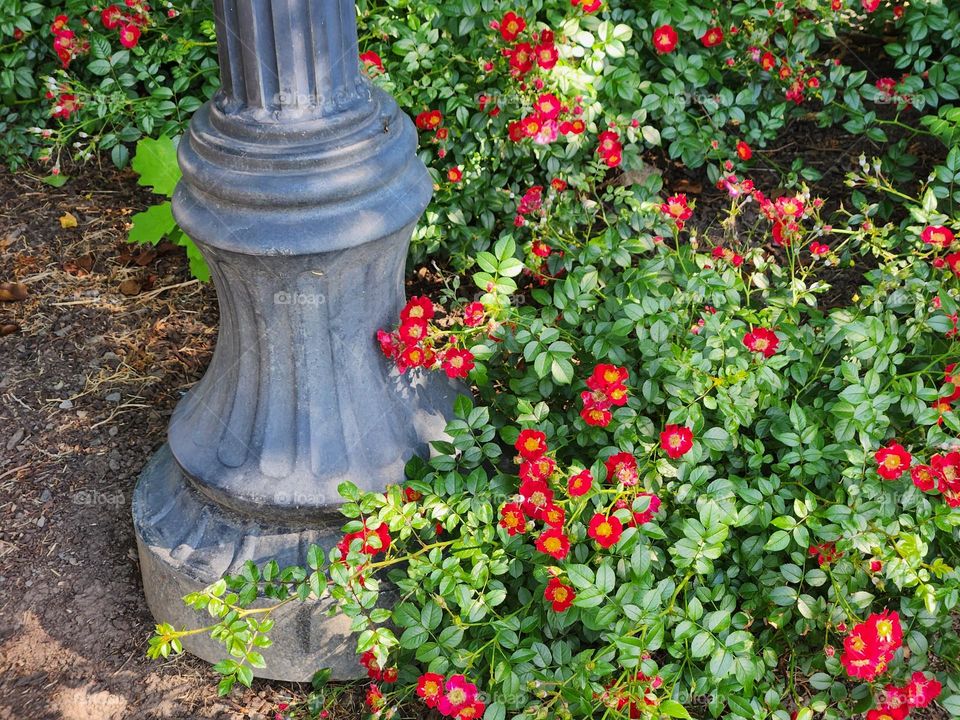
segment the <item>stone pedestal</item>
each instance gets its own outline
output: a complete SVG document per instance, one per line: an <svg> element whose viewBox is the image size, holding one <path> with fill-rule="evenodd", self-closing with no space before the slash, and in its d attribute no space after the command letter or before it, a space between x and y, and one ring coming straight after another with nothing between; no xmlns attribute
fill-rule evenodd
<svg viewBox="0 0 960 720"><path fill-rule="evenodd" d="M215 0L222 86L216 97L196 113L178 151L183 177L173 197L174 215L209 263L220 304L221 323L216 350L206 375L179 403L170 422L168 442L145 467L134 494L133 511L147 602L157 620L191 628L203 621L180 598L238 570L245 561L302 564L311 542L328 549L341 537L337 485L346 479L367 490L403 482L403 465L414 454L427 455L429 440L441 438L458 388L436 376L398 375L378 350L375 330L393 325L405 301L402 274L411 231L431 197L431 180L416 154L416 129L388 95L374 88L359 71L354 4L349 0ZM359 676L348 622L323 615L323 607L291 604L278 619L261 677L305 681L320 667L333 667L335 679ZM188 651L213 662L224 655L221 646L198 634L183 642Z"/></svg>

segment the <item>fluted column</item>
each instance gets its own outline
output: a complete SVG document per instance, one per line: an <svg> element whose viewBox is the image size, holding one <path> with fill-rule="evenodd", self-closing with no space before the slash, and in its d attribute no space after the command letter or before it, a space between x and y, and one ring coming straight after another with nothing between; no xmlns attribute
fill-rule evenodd
<svg viewBox="0 0 960 720"><path fill-rule="evenodd" d="M429 441L441 437L457 388L434 377L398 375L380 354L374 332L394 322L404 302L403 266L412 230L430 198L432 183L416 153L416 130L390 97L372 86L359 69L354 4L344 0L214 0L222 86L212 101L197 111L178 149L183 178L173 196L174 215L207 259L217 291L221 318L216 351L205 375L174 410L166 443L144 470L135 493L133 510L147 601L158 620L186 625L196 622L179 597L238 569L245 560L302 563L310 542L332 547L339 533L337 485L346 480L368 490L403 481L403 466L414 453L427 454ZM302 608L274 630L277 648L267 653L266 677L305 681L320 666L337 667L336 676L350 677L356 667L347 627L323 617L318 608ZM186 649L212 661L222 652L200 635L185 640Z"/></svg>

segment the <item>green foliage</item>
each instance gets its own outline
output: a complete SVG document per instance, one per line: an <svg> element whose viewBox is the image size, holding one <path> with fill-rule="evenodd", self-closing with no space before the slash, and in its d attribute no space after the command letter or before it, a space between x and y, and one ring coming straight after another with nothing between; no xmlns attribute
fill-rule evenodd
<svg viewBox="0 0 960 720"><path fill-rule="evenodd" d="M185 247L192 275L205 283L210 279L209 268L195 243L179 228L173 215L171 202L167 200L133 216L128 239L132 243L156 245L161 239L167 238L171 244ZM155 140L146 138L139 141L132 168L139 175L138 183L152 188L153 193L172 199L175 187L180 178L180 172L176 160L177 140L162 136Z"/></svg>
<svg viewBox="0 0 960 720"><path fill-rule="evenodd" d="M467 676L487 693L486 718L630 717L631 703L650 717L698 717L787 720L792 716L840 720L883 703L885 683L903 684L917 671L944 684L940 705L952 709L960 696L960 646L952 627L960 595L960 487L942 485L943 493L920 491L907 473L889 480L880 477L875 453L896 438L920 465L957 446L960 420L952 409L931 406L953 390L943 371L960 353L954 330L958 288L955 274L936 261L941 250L920 240L927 225L960 226L957 211L941 209L957 173L955 151L914 199L901 194L873 161L848 178L858 201L827 223L819 201L803 191L774 202L755 191L732 193L727 212L707 224L718 232L685 234L656 205L637 212L637 232L621 237L602 228L562 241L540 269L555 280L544 288L501 284L503 276L517 277L511 241L503 240L477 264L486 322L473 329L451 311L440 332L461 334L478 361L472 375L479 404L463 396L432 458L409 463L407 485L372 494L343 483L346 541L329 552L330 595L352 622L360 652L378 668L398 668L398 685L381 685L389 704L409 697L421 673ZM568 555L554 557L536 548L546 524L528 517L522 533L510 534L502 521L505 505L523 502L525 469L514 455L522 427L542 431L552 464L543 479L564 515L560 528L571 544ZM886 609L899 613L904 647L873 683L851 678L840 657L849 628ZM603 364L626 368L628 397L605 423L587 422L588 378ZM803 205L796 231L782 247L763 244L770 221L750 214L756 201L776 218L787 200ZM823 276L865 261L874 265L842 301L823 306L833 290ZM692 446L675 457L666 453L661 433L672 424L692 430ZM624 530L609 548L595 543L590 529L598 517L617 517ZM899 193L907 211L899 224L876 222L881 196ZM638 464L635 483L608 477L607 460L625 452ZM750 350L746 335L757 328L775 328L778 345L767 355ZM365 552L357 531L383 524L391 542ZM557 610L544 594L555 578L575 594L569 607ZM586 494L570 493L567 480L586 467L594 476ZM808 245L826 237L835 239L827 253L812 259ZM381 605L384 572L399 597ZM310 567L319 568L321 550L312 548ZM453 306L467 303L452 290L446 298Z"/></svg>
<svg viewBox="0 0 960 720"><path fill-rule="evenodd" d="M26 156L43 159L58 168L62 152L85 160L97 153L108 153L118 168L128 164L130 146L144 136L174 135L181 132L190 115L218 86L211 3L193 0L147 10L141 3L132 9L119 2L126 13L143 12L142 34L133 48L121 46L118 30L105 27L101 19L101 8L94 9L87 0L64 0L54 3L7 0L0 7L0 96L4 101L0 113L0 137L5 161L16 168ZM60 14L68 18L67 28L75 34L76 48L64 63L55 51L51 25ZM79 109L65 117L51 116L63 96L75 97Z"/></svg>

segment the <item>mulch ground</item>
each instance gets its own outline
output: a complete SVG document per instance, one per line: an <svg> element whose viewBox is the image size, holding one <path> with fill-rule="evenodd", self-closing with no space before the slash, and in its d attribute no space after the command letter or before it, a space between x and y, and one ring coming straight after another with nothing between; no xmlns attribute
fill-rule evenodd
<svg viewBox="0 0 960 720"><path fill-rule="evenodd" d="M190 279L182 252L175 248L141 251L124 243L129 216L155 202L128 174L88 165L60 189L49 188L28 173L0 174L0 281L23 283L27 292L24 300L0 303L0 356L0 718L103 720L118 718L273 718L273 708L299 690L296 686L261 682L224 700L216 699L214 674L203 663L186 656L162 664L145 659L146 642L153 622L143 599L130 513L131 494L140 468L164 439L167 419L178 399L200 377L213 349L217 316L214 290Z"/></svg>

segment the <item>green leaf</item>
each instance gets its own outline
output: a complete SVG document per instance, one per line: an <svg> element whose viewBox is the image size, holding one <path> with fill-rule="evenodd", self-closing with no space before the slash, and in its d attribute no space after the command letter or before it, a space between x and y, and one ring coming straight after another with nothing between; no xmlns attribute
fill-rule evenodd
<svg viewBox="0 0 960 720"><path fill-rule="evenodd" d="M151 207L145 211L138 213L131 218L132 225L129 233L128 240L134 243L155 245L176 228L176 222L172 214L171 205L168 201Z"/></svg>
<svg viewBox="0 0 960 720"><path fill-rule="evenodd" d="M570 565L565 568L568 578L574 587L579 590L585 589L594 585L594 574L590 567L580 564Z"/></svg>
<svg viewBox="0 0 960 720"><path fill-rule="evenodd" d="M774 552L782 550L786 548L790 544L791 538L789 533L783 530L778 530L771 535L764 547L765 550Z"/></svg>
<svg viewBox="0 0 960 720"><path fill-rule="evenodd" d="M253 672L251 667L243 665L237 668L236 676L239 682L248 688L252 685L253 677Z"/></svg>
<svg viewBox="0 0 960 720"><path fill-rule="evenodd" d="M667 699L660 703L659 708L661 714L669 717L687 719L691 718L691 716L685 707L675 700Z"/></svg>
<svg viewBox="0 0 960 720"><path fill-rule="evenodd" d="M50 175L42 178L41 181L49 186L57 188L62 187L67 181L69 177L65 175L60 174L56 175Z"/></svg>
<svg viewBox="0 0 960 720"><path fill-rule="evenodd" d="M156 139L144 138L138 142L135 156L131 165L133 169L139 176L138 183L142 185L152 187L154 193L168 197L172 197L174 189L181 176L181 172L177 163L177 144L170 137L162 136Z"/></svg>
<svg viewBox="0 0 960 720"><path fill-rule="evenodd" d="M717 426L706 431L701 438L702 442L710 449L720 451L725 451L732 448L731 435L724 429Z"/></svg>

